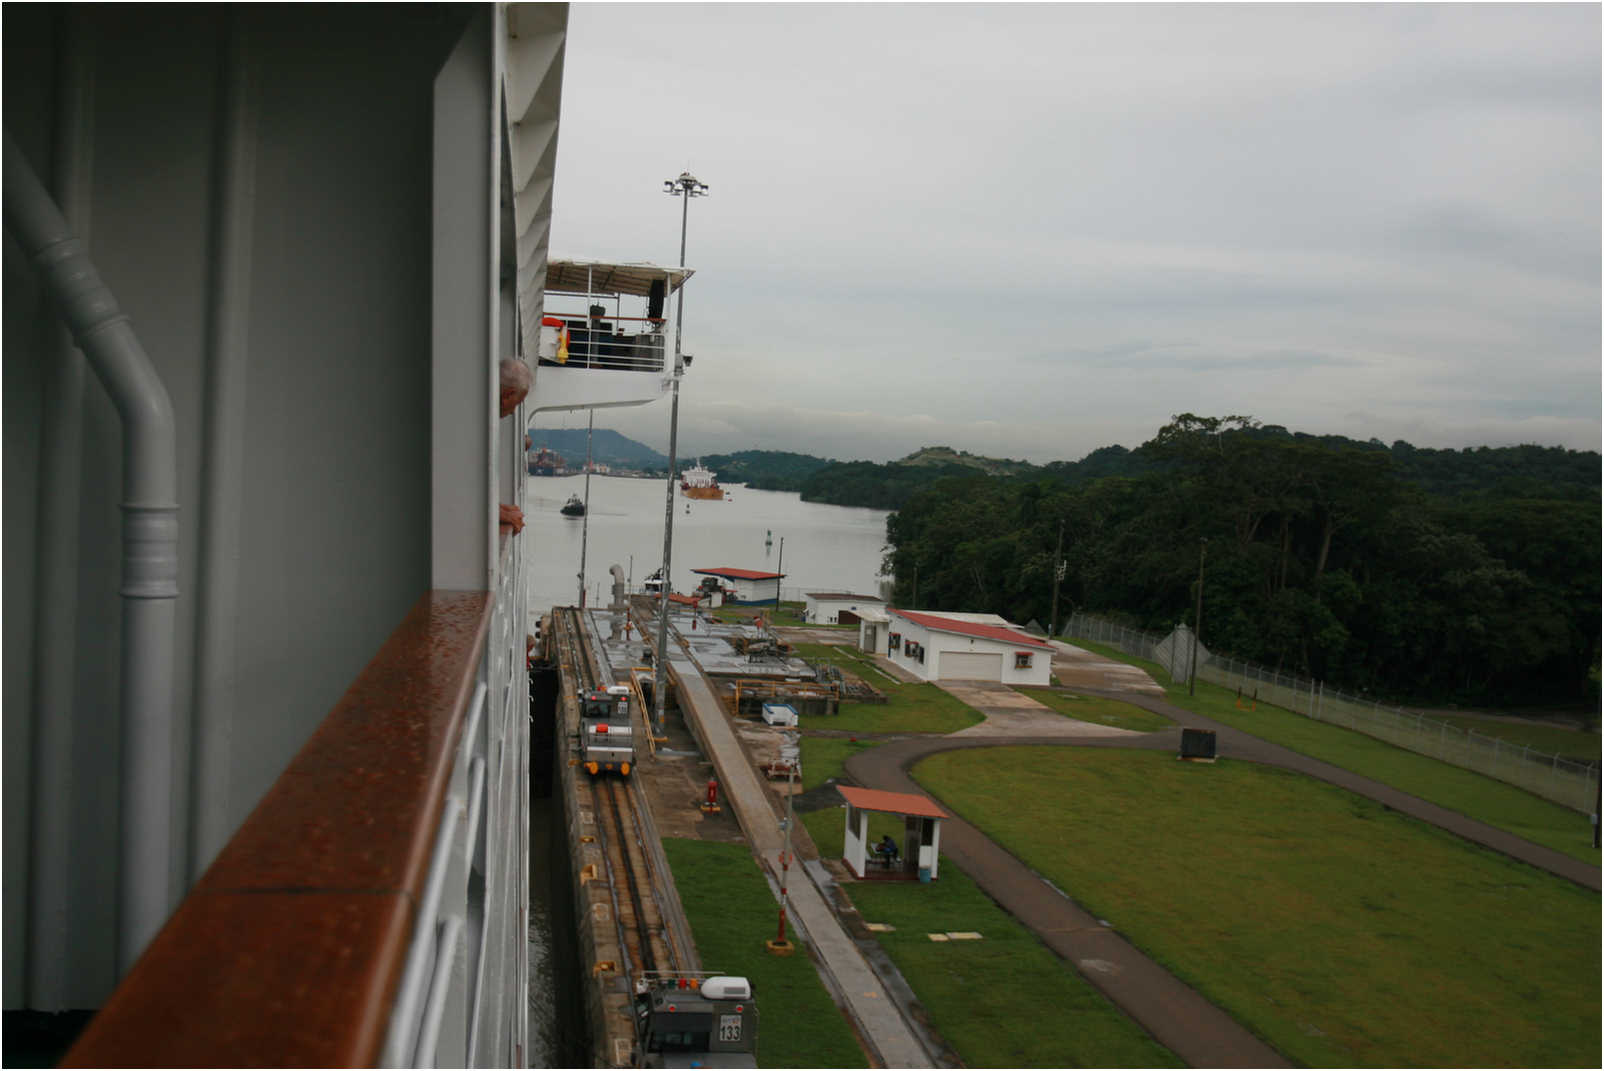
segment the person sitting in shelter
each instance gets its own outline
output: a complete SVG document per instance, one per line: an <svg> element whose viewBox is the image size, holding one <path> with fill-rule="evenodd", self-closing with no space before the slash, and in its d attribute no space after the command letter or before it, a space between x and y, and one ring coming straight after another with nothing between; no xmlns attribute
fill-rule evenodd
<svg viewBox="0 0 1604 1071"><path fill-rule="evenodd" d="M895 840L887 833L876 846L876 852L882 860L888 866L896 861L899 855L899 850Z"/></svg>

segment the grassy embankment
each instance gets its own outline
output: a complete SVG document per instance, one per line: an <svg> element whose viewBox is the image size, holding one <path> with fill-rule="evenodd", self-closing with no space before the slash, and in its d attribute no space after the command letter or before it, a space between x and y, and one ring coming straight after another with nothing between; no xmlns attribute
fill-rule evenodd
<svg viewBox="0 0 1604 1071"><path fill-rule="evenodd" d="M876 934L930 1015L933 1025L970 1067L1175 1066L1177 1060L1046 948L1030 932L990 900L960 870L949 864L938 882L921 885L853 885L848 892L866 920L891 924L896 931ZM803 788L810 789L844 775L844 759L877 743L843 737L803 737ZM823 858L841 857L845 814L838 806L798 815ZM870 840L889 834L900 839L903 825L897 815L869 814ZM1028 1030L1018 1029L1019 1007L1026 994L1033 1006L1061 1009L1062 1013L1034 1021ZM981 941L931 942L929 932L974 931L985 935Z"/></svg>
<svg viewBox="0 0 1604 1071"><path fill-rule="evenodd" d="M831 661L867 679L888 698L884 704L842 702L838 715L803 715L800 726L805 729L832 729L853 732L896 733L948 733L979 723L982 715L935 685L926 683L899 683L843 653L846 649L828 645L800 644L795 647L799 656L810 661ZM871 672L880 679L870 679Z"/></svg>
<svg viewBox="0 0 1604 1071"><path fill-rule="evenodd" d="M869 1065L848 1023L823 986L802 940L791 934L798 951L788 958L768 955L763 943L776 935L777 904L761 871L745 845L668 838L662 842L705 969L746 976L752 981L759 1014L757 1057L760 1067L865 1067Z"/></svg>
<svg viewBox="0 0 1604 1071"><path fill-rule="evenodd" d="M928 1012L936 1028L969 1067L1180 1067L1179 1061L996 904L956 867L946 866L933 884L855 884L849 892L865 920L894 926L894 931L875 934ZM929 933L979 932L981 940L931 941Z"/></svg>
<svg viewBox="0 0 1604 1071"><path fill-rule="evenodd" d="M1601 740L1598 733L1573 730L1551 725L1513 721L1454 714L1432 713L1427 716L1436 721L1444 721L1458 728L1501 740L1517 747L1528 747L1537 752L1581 760L1599 760Z"/></svg>
<svg viewBox="0 0 1604 1071"><path fill-rule="evenodd" d="M937 754L918 765L914 775L935 794L1295 1061L1314 1066L1600 1066L1600 896L1341 790L1286 771L1246 763L1182 764L1165 754L1095 749L1007 748Z"/></svg>
<svg viewBox="0 0 1604 1071"><path fill-rule="evenodd" d="M1077 639L1072 642L1098 654L1142 668L1166 688L1168 702L1301 753L1376 780L1488 824L1591 863L1600 863L1600 851L1592 847L1592 828L1588 817L1492 778L1424 756L1359 733L1259 702L1256 711L1237 707L1235 692L1200 680L1194 696L1188 696L1186 685L1173 683L1163 667L1097 643Z"/></svg>
<svg viewBox="0 0 1604 1071"><path fill-rule="evenodd" d="M788 627L800 626L811 627L801 619L805 604L801 602L781 602L777 609L774 602L750 605L727 605L711 610L712 615L718 620L728 622L750 623L754 617L760 617L771 626Z"/></svg>

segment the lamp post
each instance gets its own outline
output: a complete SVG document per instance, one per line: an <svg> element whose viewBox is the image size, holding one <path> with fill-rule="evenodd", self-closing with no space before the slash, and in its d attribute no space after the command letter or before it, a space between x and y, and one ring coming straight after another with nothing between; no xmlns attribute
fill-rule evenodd
<svg viewBox="0 0 1604 1071"><path fill-rule="evenodd" d="M1064 526L1064 522L1061 518L1058 534L1058 539L1054 559L1054 580L1048 637L1049 641L1056 634L1059 591L1059 586L1066 572L1066 564L1062 556L1062 549Z"/></svg>
<svg viewBox="0 0 1604 1071"><path fill-rule="evenodd" d="M664 724L667 681L666 663L669 596L671 592L671 561L675 473L677 462L677 431L680 385L684 364L681 346L683 315L683 277L680 281L675 320L674 367L672 379L671 417L666 494L662 580L659 590L659 624L654 691L656 730L661 733ZM678 178L664 181L664 192L682 198L682 231L679 266L684 269L688 218L688 205L691 198L707 195L708 187L687 172L682 172Z"/></svg>
<svg viewBox="0 0 1604 1071"><path fill-rule="evenodd" d="M781 536L779 546L779 553L777 567L777 572L780 576L776 581L775 615L778 616L780 611L781 597L781 585L783 582L783 553L785 537Z"/></svg>
<svg viewBox="0 0 1604 1071"><path fill-rule="evenodd" d="M1201 627L1201 620L1204 574L1204 563L1207 539L1203 538L1200 542L1199 574L1198 578L1189 677L1189 696L1195 695L1195 681L1197 666L1197 649Z"/></svg>

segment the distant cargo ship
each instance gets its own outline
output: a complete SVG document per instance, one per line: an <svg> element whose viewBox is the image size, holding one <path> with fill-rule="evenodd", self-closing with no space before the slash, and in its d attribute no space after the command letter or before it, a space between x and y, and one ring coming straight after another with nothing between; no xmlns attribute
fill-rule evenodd
<svg viewBox="0 0 1604 1071"><path fill-rule="evenodd" d="M548 477L569 475L567 464L563 457L543 445L539 450L529 456L528 471L530 475Z"/></svg>
<svg viewBox="0 0 1604 1071"><path fill-rule="evenodd" d="M682 471L680 488L683 495L688 498L695 499L722 500L725 494L716 481L715 473L698 464Z"/></svg>

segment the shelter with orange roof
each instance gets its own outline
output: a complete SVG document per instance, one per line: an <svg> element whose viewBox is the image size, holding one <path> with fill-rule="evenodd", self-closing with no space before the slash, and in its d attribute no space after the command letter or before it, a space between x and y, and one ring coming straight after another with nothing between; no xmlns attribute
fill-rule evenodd
<svg viewBox="0 0 1604 1071"><path fill-rule="evenodd" d="M852 874L862 880L908 880L931 881L937 879L941 820L951 816L937 804L923 795L893 792L839 784L835 787L846 802L843 860ZM893 839L897 850L893 856L878 851L868 832L870 813L892 814L902 818L902 836Z"/></svg>

